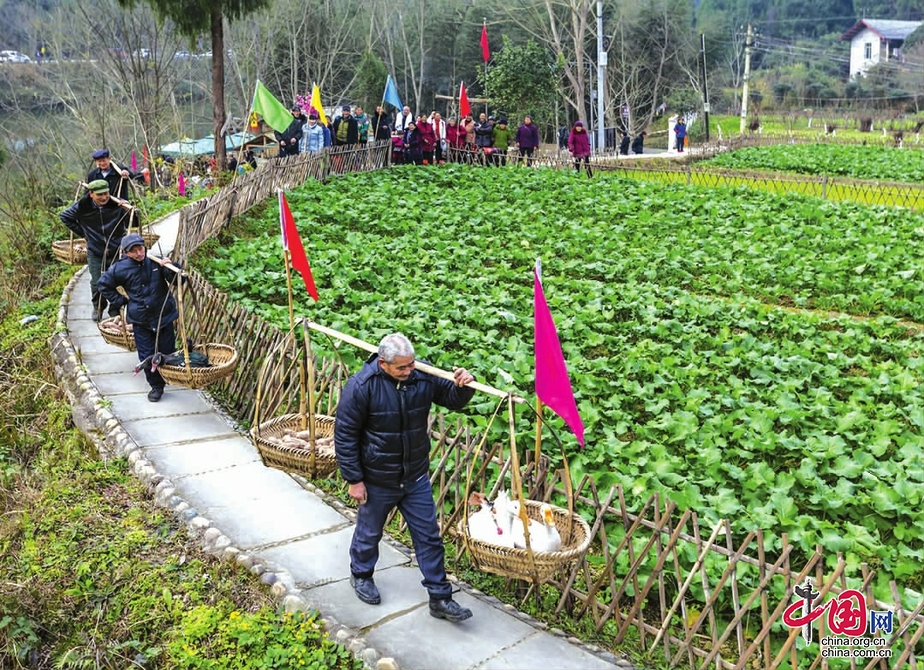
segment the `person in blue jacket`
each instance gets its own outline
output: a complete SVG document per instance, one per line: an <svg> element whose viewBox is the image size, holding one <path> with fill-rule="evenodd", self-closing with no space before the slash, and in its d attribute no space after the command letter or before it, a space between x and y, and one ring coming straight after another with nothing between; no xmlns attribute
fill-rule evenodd
<svg viewBox="0 0 924 670"><path fill-rule="evenodd" d="M684 118L680 117L674 127L676 142L676 149L679 153L684 151L685 140L687 133L687 129Z"/></svg>
<svg viewBox="0 0 924 670"><path fill-rule="evenodd" d="M122 240L121 246L124 255L101 276L99 283L100 292L117 310L126 305L126 322L133 324L133 334L139 361L145 362L156 353L169 354L176 350L174 322L179 316L177 306L169 287L176 278L176 273L160 264L172 262L166 258L159 263L147 256L143 238L137 234L128 234ZM162 397L166 383L160 373L148 364L144 369L146 379L151 388L147 397L150 402L158 402ZM127 298L116 291L120 286L125 291Z"/></svg>
<svg viewBox="0 0 924 670"><path fill-rule="evenodd" d="M430 436L428 430L428 417L433 403L451 410L461 410L474 396L474 389L467 387L475 378L464 368L455 368L453 382L415 369L414 347L404 335L394 332L381 340L377 353L370 356L360 371L349 379L344 387L337 411L334 434L335 449L340 472L349 485L349 494L359 505L350 551L351 583L358 598L365 603L377 606L382 600L373 576L387 517L396 506L408 524L424 586L429 594L429 612L436 618L459 622L471 617L472 612L452 600L452 590L445 573L444 552L429 475Z"/></svg>

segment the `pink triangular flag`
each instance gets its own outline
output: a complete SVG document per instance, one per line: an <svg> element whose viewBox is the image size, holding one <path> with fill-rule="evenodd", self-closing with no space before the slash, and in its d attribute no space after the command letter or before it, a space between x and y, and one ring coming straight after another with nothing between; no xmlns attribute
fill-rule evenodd
<svg viewBox="0 0 924 670"><path fill-rule="evenodd" d="M535 385L537 397L564 420L575 435L582 448L584 447L584 426L578 411L556 328L541 285L537 263L534 274L535 373L536 377Z"/></svg>

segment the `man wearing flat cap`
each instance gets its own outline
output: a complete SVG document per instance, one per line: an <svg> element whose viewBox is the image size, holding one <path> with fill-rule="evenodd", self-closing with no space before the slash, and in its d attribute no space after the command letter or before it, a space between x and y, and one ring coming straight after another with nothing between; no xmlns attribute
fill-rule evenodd
<svg viewBox="0 0 924 670"><path fill-rule="evenodd" d="M109 149L100 149L93 152L92 157L97 166L87 173L87 183L101 179L106 180L109 185L110 194L124 200L129 200L129 179L144 184L143 174L133 172L112 162Z"/></svg>
<svg viewBox="0 0 924 670"><path fill-rule="evenodd" d="M284 132L274 131L275 136L279 144L279 157L298 155L299 151L299 145L303 135L303 127L308 121L307 117L303 114L300 106L294 105L291 109L293 120Z"/></svg>
<svg viewBox="0 0 924 670"><path fill-rule="evenodd" d="M126 321L132 324L136 350L140 361L149 363L143 367L148 384L151 388L147 397L150 402L158 402L162 397L166 383L162 376L147 360L156 353L169 354L176 350L174 322L180 315L169 286L176 280L176 272L160 264L172 262L166 257L159 263L147 255L142 236L130 233L124 237L121 243L123 255L100 279L99 287L102 294L116 310L126 306ZM117 291L122 288L127 298Z"/></svg>
<svg viewBox="0 0 924 670"><path fill-rule="evenodd" d="M91 302L93 306L92 317L94 321L100 320L107 303L99 294L98 285L100 276L118 257L120 250L120 244L130 225L130 212L119 205L110 196L110 185L105 179L97 179L87 184L88 192L59 215L61 222L77 236L86 239L88 265L91 278ZM113 316L118 314L118 308L110 308L109 314Z"/></svg>
<svg viewBox="0 0 924 670"><path fill-rule="evenodd" d="M358 123L351 113L351 109L349 105L343 105L341 116L336 119L333 124L332 141L333 146L350 146L357 145L359 141Z"/></svg>

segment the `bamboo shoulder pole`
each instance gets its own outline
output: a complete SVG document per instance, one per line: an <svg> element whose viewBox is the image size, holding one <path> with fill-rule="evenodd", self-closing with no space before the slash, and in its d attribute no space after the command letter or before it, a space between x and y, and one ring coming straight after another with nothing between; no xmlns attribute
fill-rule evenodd
<svg viewBox="0 0 924 670"><path fill-rule="evenodd" d="M307 321L308 328L335 338L372 353L378 353L378 347L362 340L311 321ZM505 398L511 398L513 402L521 403L526 402L523 398L498 389L488 385L474 381L465 385L474 389L493 396ZM415 361L415 367L425 373L454 382L454 374L419 361Z"/></svg>

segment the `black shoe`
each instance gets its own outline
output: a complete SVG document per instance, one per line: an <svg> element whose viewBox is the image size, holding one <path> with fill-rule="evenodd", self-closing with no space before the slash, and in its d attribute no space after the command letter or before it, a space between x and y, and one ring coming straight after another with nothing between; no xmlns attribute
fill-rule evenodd
<svg viewBox="0 0 924 670"><path fill-rule="evenodd" d="M376 605L381 603L381 596L372 578L364 578L351 576L350 582L357 597L364 603L372 605Z"/></svg>
<svg viewBox="0 0 924 670"><path fill-rule="evenodd" d="M164 390L162 387L152 387L147 396L147 399L151 402L158 402L161 398L163 394Z"/></svg>
<svg viewBox="0 0 924 670"><path fill-rule="evenodd" d="M472 610L462 607L451 598L448 599L430 600L429 607L431 616L457 623L466 620L472 616Z"/></svg>

